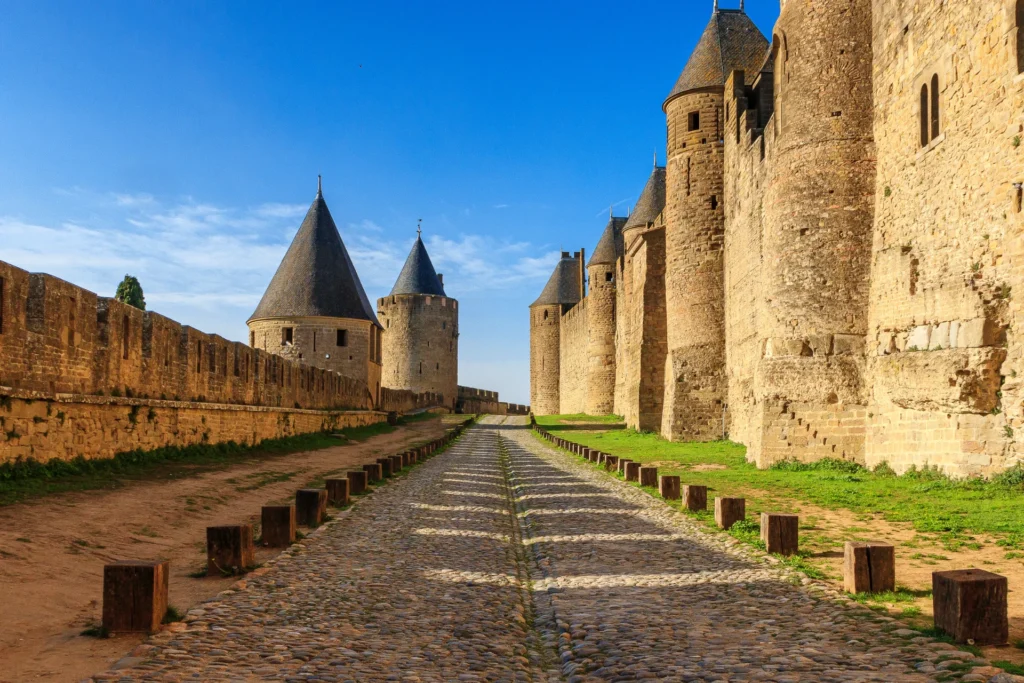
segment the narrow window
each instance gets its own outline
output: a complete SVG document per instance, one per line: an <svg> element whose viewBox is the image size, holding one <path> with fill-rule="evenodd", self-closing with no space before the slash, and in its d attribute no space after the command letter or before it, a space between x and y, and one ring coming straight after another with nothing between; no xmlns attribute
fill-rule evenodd
<svg viewBox="0 0 1024 683"><path fill-rule="evenodd" d="M196 367L196 371L197 373L201 372L202 350L202 342L197 340L196 355L197 360Z"/></svg>
<svg viewBox="0 0 1024 683"><path fill-rule="evenodd" d="M347 331L343 329L339 329L337 332L337 341L336 345L339 347L343 347L347 346Z"/></svg>
<svg viewBox="0 0 1024 683"><path fill-rule="evenodd" d="M68 336L68 347L75 347L76 308L76 302L75 298L71 298L70 302Z"/></svg>
<svg viewBox="0 0 1024 683"><path fill-rule="evenodd" d="M688 114L688 131L692 132L700 129L700 116L699 112L692 112Z"/></svg>
<svg viewBox="0 0 1024 683"><path fill-rule="evenodd" d="M4 333L3 332L4 308L5 281L3 277L0 277L0 334Z"/></svg>
<svg viewBox="0 0 1024 683"><path fill-rule="evenodd" d="M423 365L421 361L419 364L419 374L422 374L422 367Z"/></svg>
<svg viewBox="0 0 1024 683"><path fill-rule="evenodd" d="M712 195L710 199L710 205L712 210L717 210L718 206L718 201L717 197L718 196Z"/></svg>
<svg viewBox="0 0 1024 683"><path fill-rule="evenodd" d="M544 311L543 315L543 319L546 320L547 320L549 315L548 312L549 311Z"/></svg>
<svg viewBox="0 0 1024 683"><path fill-rule="evenodd" d="M691 158L687 157L686 179L687 185L687 196L690 196L692 187L691 182Z"/></svg>
<svg viewBox="0 0 1024 683"><path fill-rule="evenodd" d="M312 339L313 349L312 349L315 354L316 350L316 331L314 330L312 334Z"/></svg>
<svg viewBox="0 0 1024 683"><path fill-rule="evenodd" d="M442 324L442 328L443 330L446 329L446 322L443 321Z"/></svg>
<svg viewBox="0 0 1024 683"><path fill-rule="evenodd" d="M122 322L122 353L123 359L127 360L129 356L129 317L125 315Z"/></svg>
<svg viewBox="0 0 1024 683"><path fill-rule="evenodd" d="M376 346L377 352L377 361L382 363L382 334L378 329L377 338L377 342Z"/></svg>
<svg viewBox="0 0 1024 683"><path fill-rule="evenodd" d="M605 281L608 282L612 282L613 278L613 273L609 271L605 273Z"/></svg>
<svg viewBox="0 0 1024 683"><path fill-rule="evenodd" d="M1014 209L1016 213L1022 213L1022 204L1024 204L1024 183L1017 183L1014 185L1015 191Z"/></svg>
<svg viewBox="0 0 1024 683"><path fill-rule="evenodd" d="M436 363L436 368L434 369L439 370L439 363Z"/></svg>
<svg viewBox="0 0 1024 683"><path fill-rule="evenodd" d="M937 74L932 76L931 84L931 109L930 113L931 125L931 140L936 139L940 134L939 88L939 78Z"/></svg>
<svg viewBox="0 0 1024 683"><path fill-rule="evenodd" d="M240 358L238 348L234 348L234 368L233 373L235 377L239 377L241 373L240 372Z"/></svg>
<svg viewBox="0 0 1024 683"><path fill-rule="evenodd" d="M1024 73L1024 0L1018 0L1016 8L1016 36L1017 58L1017 69L1019 73Z"/></svg>
<svg viewBox="0 0 1024 683"><path fill-rule="evenodd" d="M282 328L282 345L293 345L293 328L289 327L284 327L286 328Z"/></svg>
<svg viewBox="0 0 1024 683"><path fill-rule="evenodd" d="M922 85L920 100L920 131L921 147L926 147L929 142L929 97L927 84Z"/></svg>

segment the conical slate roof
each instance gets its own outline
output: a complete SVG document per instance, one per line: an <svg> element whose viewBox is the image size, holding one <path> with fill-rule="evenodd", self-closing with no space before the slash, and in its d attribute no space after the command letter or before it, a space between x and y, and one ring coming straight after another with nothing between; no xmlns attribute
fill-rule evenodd
<svg viewBox="0 0 1024 683"><path fill-rule="evenodd" d="M715 9L711 19L669 96L665 99L665 105L674 98L687 92L703 88L722 87L731 71L738 69L744 70L748 79L752 79L758 72L759 67L764 63L764 57L769 45L768 41L743 10Z"/></svg>
<svg viewBox="0 0 1024 683"><path fill-rule="evenodd" d="M390 295L409 294L417 294L446 296L443 286L434 268L420 236L418 235L399 276L392 290Z"/></svg>
<svg viewBox="0 0 1024 683"><path fill-rule="evenodd" d="M600 264L613 264L623 252L623 244L622 231L627 219L622 217L611 216L607 225L589 261L588 266Z"/></svg>
<svg viewBox="0 0 1024 683"><path fill-rule="evenodd" d="M286 317L317 316L367 320L380 326L320 190L318 192L299 229L254 313L249 320Z"/></svg>
<svg viewBox="0 0 1024 683"><path fill-rule="evenodd" d="M538 298L531 306L559 304L576 304L583 298L580 290L579 269L579 256L570 256L567 252L563 252L561 257L544 289Z"/></svg>
<svg viewBox="0 0 1024 683"><path fill-rule="evenodd" d="M664 209L666 198L666 167L655 167L643 190L637 203L625 224L623 230L639 227L646 227L649 223L654 222Z"/></svg>

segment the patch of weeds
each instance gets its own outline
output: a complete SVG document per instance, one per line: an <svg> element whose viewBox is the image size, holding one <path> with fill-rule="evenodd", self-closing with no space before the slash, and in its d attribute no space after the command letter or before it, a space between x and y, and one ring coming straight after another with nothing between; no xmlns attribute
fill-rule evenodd
<svg viewBox="0 0 1024 683"><path fill-rule="evenodd" d="M1013 642L1013 647L1024 650L1024 639L1018 639Z"/></svg>
<svg viewBox="0 0 1024 683"><path fill-rule="evenodd" d="M143 536L154 538L158 537L158 534L154 531L147 525L142 527L136 533Z"/></svg>
<svg viewBox="0 0 1024 683"><path fill-rule="evenodd" d="M193 578L205 578L208 574L207 567L203 567L187 574L188 577Z"/></svg>
<svg viewBox="0 0 1024 683"><path fill-rule="evenodd" d="M900 612L900 618L908 618L920 616L922 612L920 607L914 606L903 608Z"/></svg>
<svg viewBox="0 0 1024 683"><path fill-rule="evenodd" d="M19 537L15 539L18 542L26 543L30 543L32 542L30 538L24 537Z"/></svg>
<svg viewBox="0 0 1024 683"><path fill-rule="evenodd" d="M982 656L980 648L971 645L956 643L952 637L940 629L934 626L928 627L922 627L918 628L911 626L910 628L918 631L923 635L934 639L940 642L944 642L955 646L962 650L970 653L978 657Z"/></svg>
<svg viewBox="0 0 1024 683"><path fill-rule="evenodd" d="M169 604L161 623L166 624L174 622L179 622L183 620L184 614L175 607Z"/></svg>
<svg viewBox="0 0 1024 683"><path fill-rule="evenodd" d="M1003 661L993 661L992 665L999 668L1012 675L1024 676L1024 667L1007 661Z"/></svg>
<svg viewBox="0 0 1024 683"><path fill-rule="evenodd" d="M105 639L110 637L110 633L103 625L92 625L81 631L80 635L95 638Z"/></svg>
<svg viewBox="0 0 1024 683"><path fill-rule="evenodd" d="M1024 552L1015 551L1011 551L1004 554L1004 559L1009 560L1019 559L1024 558Z"/></svg>

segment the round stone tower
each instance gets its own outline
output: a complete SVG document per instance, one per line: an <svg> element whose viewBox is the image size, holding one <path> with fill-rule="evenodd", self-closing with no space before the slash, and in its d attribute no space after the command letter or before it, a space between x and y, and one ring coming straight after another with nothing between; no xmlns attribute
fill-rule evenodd
<svg viewBox="0 0 1024 683"><path fill-rule="evenodd" d="M664 401L661 430L664 437L674 440L714 440L722 437L726 398L723 253L724 243L724 140L724 86L727 75L737 68L756 75L768 51L769 44L743 10L718 9L717 1L710 21L663 107L667 120L666 249L666 288L668 355L665 367Z"/></svg>
<svg viewBox="0 0 1024 683"><path fill-rule="evenodd" d="M250 346L365 382L373 398L374 404L378 404L381 375L381 328L324 199L319 183L317 195L256 310L248 321Z"/></svg>
<svg viewBox="0 0 1024 683"><path fill-rule="evenodd" d="M445 406L454 410L457 399L458 359L458 302L446 295L441 274L437 275L419 233L401 272L390 294L378 300L378 316L384 328L382 384L389 388L442 394Z"/></svg>
<svg viewBox="0 0 1024 683"><path fill-rule="evenodd" d="M531 409L535 415L559 414L560 410L560 363L561 315L581 300L583 287L583 271L582 258L578 252L573 255L563 251L560 259L540 296L530 307L530 385Z"/></svg>
<svg viewBox="0 0 1024 683"><path fill-rule="evenodd" d="M588 371L587 391L585 413L592 415L612 414L614 408L616 373L616 351L615 346L616 324L616 263L623 250L622 230L626 219L610 216L609 221L588 264L589 291L587 295Z"/></svg>

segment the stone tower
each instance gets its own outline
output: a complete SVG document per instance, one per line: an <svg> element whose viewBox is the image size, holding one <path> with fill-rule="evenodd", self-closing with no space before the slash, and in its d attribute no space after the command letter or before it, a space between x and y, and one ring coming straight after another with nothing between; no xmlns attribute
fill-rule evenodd
<svg viewBox="0 0 1024 683"><path fill-rule="evenodd" d="M588 341L587 390L585 413L592 415L611 414L614 410L616 371L616 280L616 264L623 251L622 229L626 222L625 218L610 216L606 227L587 266L589 282L587 317Z"/></svg>
<svg viewBox="0 0 1024 683"><path fill-rule="evenodd" d="M561 257L540 296L530 307L530 378L531 406L534 413L538 415L558 414L560 410L560 331L561 315L581 301L584 289L583 278L584 270L582 252L576 252L571 255L567 252L562 252Z"/></svg>
<svg viewBox="0 0 1024 683"><path fill-rule="evenodd" d="M661 426L662 436L674 440L711 440L722 438L726 395L723 249L724 245L724 127L724 87L727 75L735 69L755 74L764 61L770 44L743 11L719 9L716 4L710 21L663 107L667 120L667 176L665 213L666 289L668 357L665 364L664 397Z"/></svg>
<svg viewBox="0 0 1024 683"><path fill-rule="evenodd" d="M325 201L319 183L317 194L299 229L254 313L248 321L250 346L366 382L375 404L379 404L381 369L381 327L375 315Z"/></svg>
<svg viewBox="0 0 1024 683"><path fill-rule="evenodd" d="M385 329L383 349L384 360L382 382L385 387L420 392L435 392L443 395L444 405L454 410L457 397L458 355L458 302L446 295L441 275L436 273L419 233L390 295L378 300L378 316Z"/></svg>
<svg viewBox="0 0 1024 683"><path fill-rule="evenodd" d="M616 411L624 416L627 425L644 432L661 429L666 354L665 243L664 213L666 197L666 168L655 165L633 210L623 226L624 258L618 300L623 304L619 307L619 346L623 349L617 358L616 371L624 379Z"/></svg>
<svg viewBox="0 0 1024 683"><path fill-rule="evenodd" d="M822 456L862 460L864 448L863 346L867 329L875 182L875 153L873 134L872 51L872 0L787 0L773 34L774 114L770 163L765 183L763 229L763 291L768 304L759 322L766 340L756 379L763 411L763 452L749 454L763 465L789 456L784 416L792 416L811 426L816 438L809 440L807 450ZM828 427L837 420L860 429L838 433Z"/></svg>

